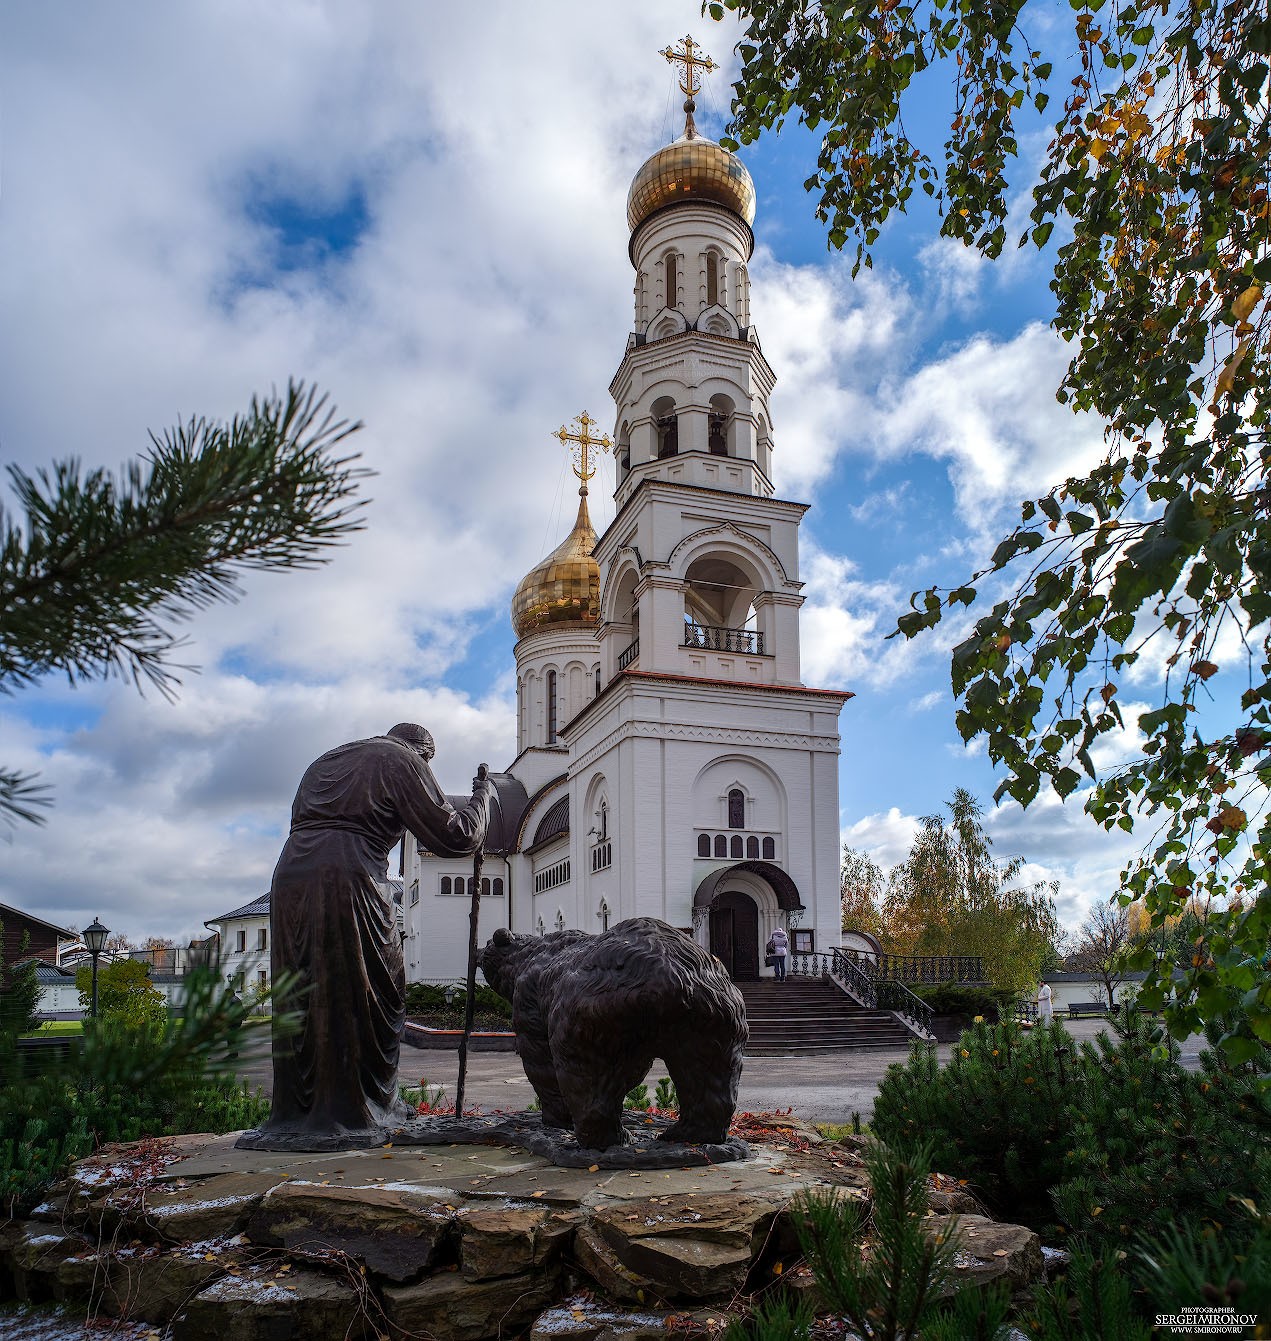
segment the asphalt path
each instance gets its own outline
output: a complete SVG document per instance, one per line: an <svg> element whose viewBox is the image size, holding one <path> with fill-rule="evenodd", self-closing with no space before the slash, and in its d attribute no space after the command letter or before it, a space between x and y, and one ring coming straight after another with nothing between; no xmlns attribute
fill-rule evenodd
<svg viewBox="0 0 1271 1341"><path fill-rule="evenodd" d="M740 1111L790 1111L808 1121L848 1123L855 1111L866 1121L871 1117L877 1089L888 1067L906 1061L906 1048L835 1052L821 1055L756 1056L745 1059L738 1100ZM533 1101L533 1094L516 1053L473 1053L469 1054L464 1108L524 1110ZM418 1049L403 1045L399 1078L403 1084L427 1083L431 1087L444 1087L446 1101L453 1101L458 1069L458 1052ZM269 1095L272 1079L267 1038L258 1037L246 1043L239 1065L240 1075ZM1107 1026L1100 1020L1082 1019L1064 1025L1076 1040L1092 1039ZM1198 1055L1204 1041L1196 1036L1182 1045L1182 1065L1198 1070ZM646 1080L651 1094L666 1069L657 1061ZM944 1044L937 1049L941 1063L949 1060L953 1045Z"/></svg>

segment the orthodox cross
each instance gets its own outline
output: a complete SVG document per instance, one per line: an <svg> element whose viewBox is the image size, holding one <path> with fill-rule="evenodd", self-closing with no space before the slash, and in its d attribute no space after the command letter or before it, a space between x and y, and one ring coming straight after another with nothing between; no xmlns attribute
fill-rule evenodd
<svg viewBox="0 0 1271 1341"><path fill-rule="evenodd" d="M684 50L678 50L670 46L660 52L669 62L680 66L680 88L690 98L694 98L699 89L698 68L709 72L720 67L709 56L703 53L701 48L690 35L686 35L679 44Z"/></svg>
<svg viewBox="0 0 1271 1341"><path fill-rule="evenodd" d="M571 451L576 463L572 468L585 490L587 483L596 473L590 452L594 448L605 452L612 448L612 442L608 435L593 436L589 430L599 424L585 411L575 418L576 432L571 432L563 425L554 435L564 447L573 444Z"/></svg>

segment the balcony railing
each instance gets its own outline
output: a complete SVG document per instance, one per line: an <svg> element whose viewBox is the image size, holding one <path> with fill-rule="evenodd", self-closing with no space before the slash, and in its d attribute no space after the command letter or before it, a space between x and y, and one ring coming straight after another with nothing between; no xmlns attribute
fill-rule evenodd
<svg viewBox="0 0 1271 1341"><path fill-rule="evenodd" d="M704 625L686 620L683 645L690 648L751 655L765 655L765 639L762 631L746 629Z"/></svg>
<svg viewBox="0 0 1271 1341"><path fill-rule="evenodd" d="M612 840L606 839L596 844L593 848L591 854L591 868L593 873L608 869L612 866Z"/></svg>
<svg viewBox="0 0 1271 1341"><path fill-rule="evenodd" d="M896 982L932 985L952 982L959 983L977 983L985 981L981 956L946 956L874 954L856 950L842 950L842 954L860 962L864 971L872 977Z"/></svg>
<svg viewBox="0 0 1271 1341"><path fill-rule="evenodd" d="M617 670L619 674L639 659L639 639L635 638L619 656L617 662Z"/></svg>

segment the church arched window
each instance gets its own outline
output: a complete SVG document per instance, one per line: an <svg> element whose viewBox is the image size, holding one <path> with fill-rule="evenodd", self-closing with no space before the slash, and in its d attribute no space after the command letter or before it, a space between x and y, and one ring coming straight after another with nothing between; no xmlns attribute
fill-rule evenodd
<svg viewBox="0 0 1271 1341"><path fill-rule="evenodd" d="M747 859L758 859L760 856L760 847L758 838L752 835L746 839L746 855Z"/></svg>
<svg viewBox="0 0 1271 1341"><path fill-rule="evenodd" d="M775 860L775 840L771 837L764 837L762 841L762 851L763 859L768 860Z"/></svg>
<svg viewBox="0 0 1271 1341"><path fill-rule="evenodd" d="M741 859L743 856L743 841L740 835L734 834L730 841L730 859Z"/></svg>
<svg viewBox="0 0 1271 1341"><path fill-rule="evenodd" d="M733 829L742 829L746 827L745 820L745 799L742 790L738 788L732 788L728 794L728 828Z"/></svg>
<svg viewBox="0 0 1271 1341"><path fill-rule="evenodd" d="M536 925L538 935L541 937L546 934L546 925L542 917L539 915Z"/></svg>
<svg viewBox="0 0 1271 1341"><path fill-rule="evenodd" d="M678 419L675 402L669 397L660 397L651 406L656 436L658 457L663 458L678 454Z"/></svg>
<svg viewBox="0 0 1271 1341"><path fill-rule="evenodd" d="M442 876L440 882L440 894L444 896L451 894L451 890L452 884L451 877L447 876Z"/></svg>
<svg viewBox="0 0 1271 1341"><path fill-rule="evenodd" d="M565 917L563 912L564 911L558 908L555 921L556 923L556 931L565 931Z"/></svg>
<svg viewBox="0 0 1271 1341"><path fill-rule="evenodd" d="M608 902L602 899L599 910L599 915L602 932L608 932L610 925L610 910Z"/></svg>
<svg viewBox="0 0 1271 1341"><path fill-rule="evenodd" d="M716 305L719 301L719 278L720 258L718 253L712 250L708 250L705 257L706 263L706 302L708 306Z"/></svg>
<svg viewBox="0 0 1271 1341"><path fill-rule="evenodd" d="M483 897L489 897L491 893L491 882L489 878L482 878L481 885L481 893Z"/></svg>
<svg viewBox="0 0 1271 1341"><path fill-rule="evenodd" d="M699 834L697 842L697 851L699 857L709 858L711 854L711 843L710 836L706 834Z"/></svg>
<svg viewBox="0 0 1271 1341"><path fill-rule="evenodd" d="M502 897L504 893L504 880L501 878L495 878L493 881L492 892L494 897Z"/></svg>
<svg viewBox="0 0 1271 1341"><path fill-rule="evenodd" d="M597 665L594 671L594 695L598 697L601 691L602 686L601 681L601 669Z"/></svg>
<svg viewBox="0 0 1271 1341"><path fill-rule="evenodd" d="M714 841L714 854L716 858L727 858L727 837L722 834L716 834Z"/></svg>
<svg viewBox="0 0 1271 1341"><path fill-rule="evenodd" d="M549 670L546 676L546 709L547 715L546 744L555 744L557 740L557 671Z"/></svg>
<svg viewBox="0 0 1271 1341"><path fill-rule="evenodd" d="M677 258L675 252L668 252L664 262L666 286L666 299L665 306L669 308L678 308L678 287Z"/></svg>
<svg viewBox="0 0 1271 1341"><path fill-rule="evenodd" d="M607 800L602 799L600 803L599 812L599 833L598 842L603 842L607 840L609 836L608 832L609 812Z"/></svg>
<svg viewBox="0 0 1271 1341"><path fill-rule="evenodd" d="M725 456L732 454L730 450L735 405L727 395L717 394L711 397L708 419L708 449L713 454Z"/></svg>

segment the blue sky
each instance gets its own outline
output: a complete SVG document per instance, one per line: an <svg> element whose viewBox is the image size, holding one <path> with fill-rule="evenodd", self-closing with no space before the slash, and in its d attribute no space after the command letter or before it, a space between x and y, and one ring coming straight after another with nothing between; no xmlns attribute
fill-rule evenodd
<svg viewBox="0 0 1271 1341"><path fill-rule="evenodd" d="M679 130L674 74L657 50L690 30L725 67L701 102L703 129L719 134L736 32L701 19L696 4L492 6L488 23L398 0L366 7L304 0L103 6L70 0L57 6L8 7L0 21L0 457L29 467L66 453L112 467L145 447L145 434L191 414L230 415L293 374L317 381L344 413L367 423L358 444L370 468L368 530L317 573L250 578L242 603L209 611L190 624L192 675L173 705L113 683L73 690L55 681L0 702L0 761L41 770L57 791L48 825L17 830L3 849L0 900L81 925L96 916L131 935L183 936L266 887L299 773L321 751L407 717L435 730L442 784L458 790L481 758L499 768L514 755L511 594L521 575L558 542L572 520L571 475L551 432L583 409L609 422L608 386L633 320L623 204L640 162ZM929 210L884 231L873 271L851 280L850 259L828 253L803 182L815 159L815 138L795 126L742 152L758 188L753 316L779 382L773 409L777 492L813 504L804 527L804 666L806 682L856 691L841 717L843 836L888 864L904 856L916 822L962 784L988 801L997 780L984 757L956 738L945 651L954 631L914 646L884 640L914 589L964 578L1012 525L1020 501L1093 460L1101 434L1053 402L1065 352L1050 331L1045 259L1023 251L992 267L939 239ZM1070 803L1045 795L1028 813L1007 805L988 820L1000 853L1026 857L1032 876L1060 880L1060 910L1070 923L1111 890L1133 841L1105 836ZM940 97L933 91L920 134L938 144ZM1014 185L1024 190L1041 142L1032 137ZM592 488L598 526L613 514L605 488ZM1124 697L1156 692L1147 668ZM1134 748L1130 735L1105 745L1108 760Z"/></svg>

